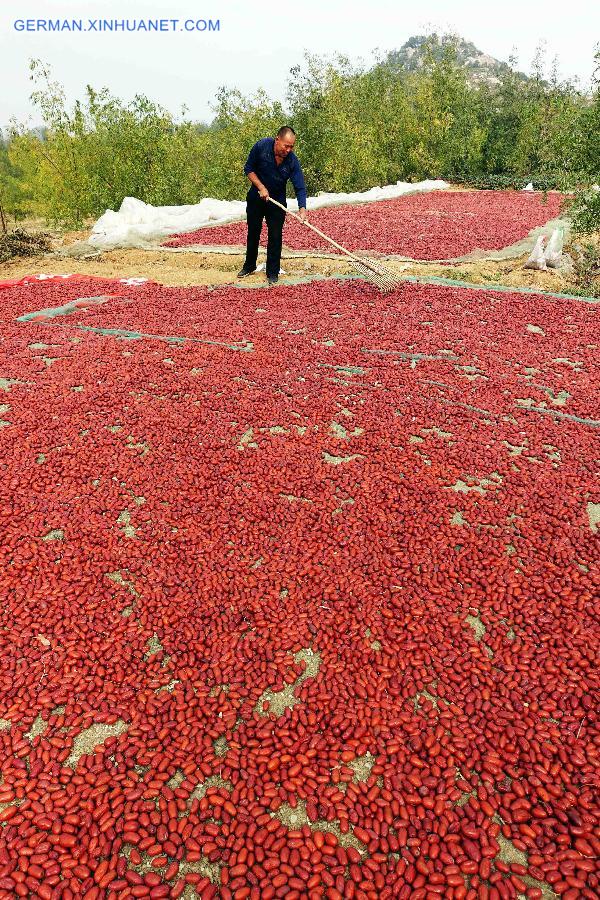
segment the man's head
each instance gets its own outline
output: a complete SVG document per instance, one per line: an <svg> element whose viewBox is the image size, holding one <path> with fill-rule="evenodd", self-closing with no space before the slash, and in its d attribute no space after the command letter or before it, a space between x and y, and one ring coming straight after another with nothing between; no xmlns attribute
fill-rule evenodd
<svg viewBox="0 0 600 900"><path fill-rule="evenodd" d="M287 157L288 154L293 151L295 145L296 137L295 131L289 126L282 126L278 131L275 138L275 145L274 149L277 156L283 157Z"/></svg>

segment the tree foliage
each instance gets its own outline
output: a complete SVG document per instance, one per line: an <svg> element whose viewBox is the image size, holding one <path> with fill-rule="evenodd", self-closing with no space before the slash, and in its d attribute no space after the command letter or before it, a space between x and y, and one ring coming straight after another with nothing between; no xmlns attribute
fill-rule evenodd
<svg viewBox="0 0 600 900"><path fill-rule="evenodd" d="M270 99L263 90L249 96L223 86L216 95L210 126L191 122L184 108L177 118L141 94L126 103L107 91L87 86L84 97L69 107L63 89L41 62L32 60L33 100L42 116L43 128L34 131L13 121L7 143L0 143L0 204L9 215L37 214L53 222L72 225L120 205L125 196L133 196L158 206L194 203L207 196L225 199L242 198L247 188L242 163L256 139L275 132L282 123L292 124L298 135L297 150L305 172L309 192L364 190L378 184L439 177L480 186L519 186L530 180L540 189L574 187L600 180L600 92L597 80L590 95L558 77L555 65L546 77L543 53L536 56L533 78L524 78L513 65L503 67L495 83L471 79L450 39L425 46L421 63L409 71L390 64L390 58L376 57L373 65L354 64L345 57L323 58L309 55L290 71L285 105Z"/></svg>
<svg viewBox="0 0 600 900"><path fill-rule="evenodd" d="M25 217L30 204L23 182L23 173L11 160L9 153L9 144L0 136L0 225L5 227L7 222L20 220Z"/></svg>

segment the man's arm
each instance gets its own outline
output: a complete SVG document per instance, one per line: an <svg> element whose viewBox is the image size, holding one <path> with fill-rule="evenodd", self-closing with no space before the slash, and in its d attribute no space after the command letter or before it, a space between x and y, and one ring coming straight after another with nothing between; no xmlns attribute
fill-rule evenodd
<svg viewBox="0 0 600 900"><path fill-rule="evenodd" d="M251 183L257 188L259 195L263 200L267 201L269 197L268 189L264 186L258 177L255 172L251 171L246 173Z"/></svg>
<svg viewBox="0 0 600 900"><path fill-rule="evenodd" d="M297 158L296 157L291 173L291 179L297 198L299 209L299 215L303 222L307 220L307 209L306 211L307 200L305 183L303 173Z"/></svg>
<svg viewBox="0 0 600 900"><path fill-rule="evenodd" d="M259 179L254 170L258 160L257 143L252 148L249 154L244 168L244 172L247 176L252 184L257 188L260 197L266 201L270 197L267 189Z"/></svg>

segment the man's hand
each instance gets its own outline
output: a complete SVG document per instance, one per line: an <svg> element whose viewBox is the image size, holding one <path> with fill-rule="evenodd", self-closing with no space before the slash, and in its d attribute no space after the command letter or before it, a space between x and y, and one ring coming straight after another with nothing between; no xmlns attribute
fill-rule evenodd
<svg viewBox="0 0 600 900"><path fill-rule="evenodd" d="M258 189L259 197L266 202L267 201L269 200L269 193L266 187L262 186L262 187Z"/></svg>
<svg viewBox="0 0 600 900"><path fill-rule="evenodd" d="M308 217L307 210L304 208L300 208L298 214L303 224L307 224L308 222Z"/></svg>

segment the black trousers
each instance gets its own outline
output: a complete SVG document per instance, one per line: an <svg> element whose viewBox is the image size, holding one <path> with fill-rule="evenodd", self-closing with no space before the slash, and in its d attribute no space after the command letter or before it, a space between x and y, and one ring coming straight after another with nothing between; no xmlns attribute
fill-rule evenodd
<svg viewBox="0 0 600 900"><path fill-rule="evenodd" d="M268 201L262 200L255 192L249 191L247 195L247 239L246 256L244 267L247 271L252 271L256 268L259 244L263 220L266 219L268 234L266 271L267 277L277 277L279 273L282 247L282 234L285 217L285 212Z"/></svg>

